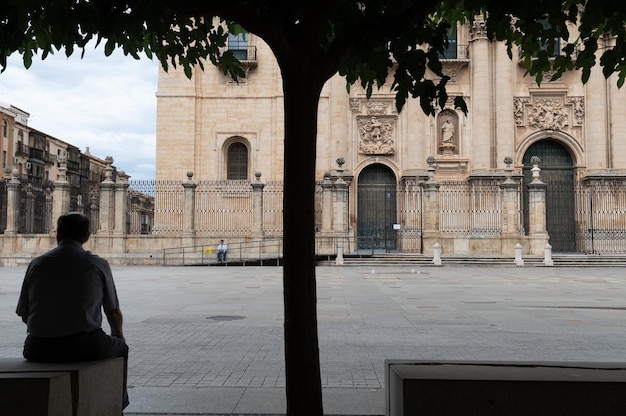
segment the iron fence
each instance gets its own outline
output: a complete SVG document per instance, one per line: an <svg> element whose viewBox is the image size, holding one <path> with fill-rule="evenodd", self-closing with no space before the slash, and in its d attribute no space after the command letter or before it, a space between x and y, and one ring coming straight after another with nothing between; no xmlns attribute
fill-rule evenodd
<svg viewBox="0 0 626 416"><path fill-rule="evenodd" d="M615 180L598 183L577 183L574 188L574 219L576 252L591 253L626 254L626 181ZM502 232L502 195L498 180L484 180L473 182L454 180L441 180L439 197L439 229L444 236L469 237L496 237ZM253 191L250 181L200 181L195 190L195 221L194 228L196 235L206 237L223 236L231 240L248 236L253 227ZM182 181L129 181L126 219L128 234L143 234L180 236L183 231L183 220L185 201L185 189ZM396 187L398 227L391 236L398 249L405 252L421 252L424 207L423 190L418 182L406 182ZM52 197L54 183L29 184L22 179L19 191L19 233L48 233L51 228ZM282 235L283 183L279 181L268 181L263 188L262 228L266 237L278 237ZM86 213L91 220L93 233L99 229L100 213L100 187L96 184L71 194L71 209ZM0 180L0 234L7 228L7 180ZM319 183L315 195L315 220L317 229L321 229L323 192ZM359 242L347 239L344 247L346 252L375 243L364 240ZM351 236L349 198L347 198L343 222L347 238ZM334 243L320 241L319 252L333 252ZM336 213L332 212L333 220L337 220Z"/></svg>
<svg viewBox="0 0 626 416"><path fill-rule="evenodd" d="M37 234L46 233L50 230L51 222L52 200L50 195L54 186L51 182L44 182L39 185L35 185L22 180L19 193L20 201L20 211L18 232L24 234Z"/></svg>
<svg viewBox="0 0 626 416"><path fill-rule="evenodd" d="M6 185L7 181L3 179L0 183L0 233L4 233L6 229L7 225L7 189Z"/></svg>
<svg viewBox="0 0 626 416"><path fill-rule="evenodd" d="M626 253L626 184L620 180L608 182L589 184L577 184L574 191L575 199L576 245L577 251L596 254L621 254Z"/></svg>
<svg viewBox="0 0 626 416"><path fill-rule="evenodd" d="M440 182L440 231L444 234L458 236L491 237L500 235L502 227L502 198L499 182L495 180L487 182L473 183L463 180L447 180Z"/></svg>

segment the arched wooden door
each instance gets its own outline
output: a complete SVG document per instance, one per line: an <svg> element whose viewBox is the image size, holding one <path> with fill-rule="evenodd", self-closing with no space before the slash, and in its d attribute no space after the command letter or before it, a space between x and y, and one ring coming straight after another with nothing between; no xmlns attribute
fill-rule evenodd
<svg viewBox="0 0 626 416"><path fill-rule="evenodd" d="M358 240L357 244L359 249L374 249L395 250L397 246L396 236L393 227L397 219L396 180L394 173L384 165L374 164L365 168L359 175L357 189L358 193L357 210L357 232Z"/></svg>
<svg viewBox="0 0 626 416"><path fill-rule="evenodd" d="M546 185L546 226L553 252L576 252L575 196L574 191L574 165L573 160L568 150L558 142L550 139L545 139L537 142L530 146L526 152L523 159L524 187L523 191L524 199L524 227L528 232L529 228L528 190L527 186L532 180L530 157L537 156L541 159L539 165L541 169L540 178Z"/></svg>

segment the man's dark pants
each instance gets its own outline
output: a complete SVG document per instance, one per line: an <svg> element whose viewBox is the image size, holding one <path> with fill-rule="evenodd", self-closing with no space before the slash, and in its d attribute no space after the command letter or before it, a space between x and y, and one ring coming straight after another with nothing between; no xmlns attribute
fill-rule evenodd
<svg viewBox="0 0 626 416"><path fill-rule="evenodd" d="M129 403L127 391L128 345L121 338L109 336L100 329L86 333L80 333L64 337L46 338L28 335L25 342L23 354L27 360L39 362L58 362L91 361L117 357L124 357L124 377L123 408L127 407Z"/></svg>

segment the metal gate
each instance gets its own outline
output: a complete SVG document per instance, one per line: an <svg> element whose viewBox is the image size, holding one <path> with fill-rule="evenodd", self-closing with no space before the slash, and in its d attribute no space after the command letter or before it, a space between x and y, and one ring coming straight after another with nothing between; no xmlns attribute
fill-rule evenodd
<svg viewBox="0 0 626 416"><path fill-rule="evenodd" d="M541 169L540 178L546 185L546 227L553 251L564 252L576 252L576 234L574 180L573 160L568 151L559 143L553 140L547 139L535 143L529 147L524 156L523 161L524 185L523 189L524 205L524 228L529 231L528 190L527 186L532 180L530 157L537 156L541 159L539 165Z"/></svg>
<svg viewBox="0 0 626 416"><path fill-rule="evenodd" d="M576 188L576 197L577 246L583 253L606 254L626 254L626 183L622 180L616 179L577 185Z"/></svg>
<svg viewBox="0 0 626 416"><path fill-rule="evenodd" d="M389 168L379 164L367 166L360 174L358 180L357 225L357 245L359 249L368 249L389 251L397 249L397 243L396 232L393 227L396 222L397 214L396 177Z"/></svg>

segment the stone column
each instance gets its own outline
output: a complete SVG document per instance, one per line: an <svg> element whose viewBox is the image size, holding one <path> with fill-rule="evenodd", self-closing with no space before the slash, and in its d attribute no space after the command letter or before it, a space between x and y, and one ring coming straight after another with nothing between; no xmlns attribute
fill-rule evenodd
<svg viewBox="0 0 626 416"><path fill-rule="evenodd" d="M533 166L532 170L533 180L528 184L529 196L529 226L530 250L532 255L542 255L545 245L548 244L549 236L546 230L546 184L540 180L539 174L541 169L538 166L540 161L538 157L534 156L530 159Z"/></svg>
<svg viewBox="0 0 626 416"><path fill-rule="evenodd" d="M423 226L422 230L423 242L423 251L430 250L439 239L440 210L439 209L439 192L440 184L434 180L435 167L434 166L435 160L431 155L427 160L429 165L428 172L429 179L421 184L423 189L424 211L422 214L423 218Z"/></svg>
<svg viewBox="0 0 626 416"><path fill-rule="evenodd" d="M586 141L589 145L586 154L588 173L603 173L610 167L610 138L608 132L610 125L608 115L611 113L607 107L607 80L603 74L602 69L599 65L595 65L591 70L590 76L585 86L585 107L586 111L584 124ZM600 59L600 55L603 51L603 41L601 38L598 45L600 49L596 53L596 59Z"/></svg>
<svg viewBox="0 0 626 416"><path fill-rule="evenodd" d="M70 208L70 184L67 179L67 161L61 158L59 169L58 167L58 175L57 179L54 183L53 198L52 210L51 233L56 233L56 226L57 220L60 216L69 212Z"/></svg>
<svg viewBox="0 0 626 416"><path fill-rule="evenodd" d="M511 157L507 157L503 160L506 165L505 172L506 178L504 182L499 185L502 191L502 231L503 237L512 237L519 236L520 224L520 219L519 214L520 210L519 203L519 183L511 179L512 173L512 169L511 165L513 161Z"/></svg>
<svg viewBox="0 0 626 416"><path fill-rule="evenodd" d="M486 30L486 22L481 18L477 18L474 23L470 44L472 61L471 70L471 110L470 114L472 130L471 157L474 170L483 171L490 169L492 149L492 124L491 120L492 112L492 79L490 61L490 43Z"/></svg>
<svg viewBox="0 0 626 416"><path fill-rule="evenodd" d="M113 166L112 168L113 158L109 156L105 159L107 166L105 169L105 180L100 185L99 229L97 234L111 234L114 227L115 201L114 198L115 187L115 183L113 180Z"/></svg>
<svg viewBox="0 0 626 416"><path fill-rule="evenodd" d="M129 185L128 181L130 177L122 170L117 172L115 187L114 185L115 193L114 224L114 234L121 235L126 235L128 230L127 222L128 202L128 189Z"/></svg>
<svg viewBox="0 0 626 416"><path fill-rule="evenodd" d="M512 63L520 59L515 55L512 59L508 56L506 46L504 42L492 43L495 64L494 76L495 80L494 85L494 106L492 107L497 109L493 115L495 119L494 136L494 150L493 154L494 162L501 158L508 155L515 154L515 140L510 139L515 136L514 106L513 91L511 87L514 83L514 73L517 69L517 65ZM495 163L493 167L497 167Z"/></svg>
<svg viewBox="0 0 626 416"><path fill-rule="evenodd" d="M264 197L263 192L265 185L261 180L261 172L256 171L255 176L256 180L251 185L253 189L253 223L252 236L256 238L260 238L263 236L264 232L263 224L264 220Z"/></svg>
<svg viewBox="0 0 626 416"><path fill-rule="evenodd" d="M609 168L614 169L624 169L626 165L626 161L622 155L626 154L626 141L622 139L624 132L626 132L626 117L623 116L626 114L626 96L623 90L617 86L618 84L619 74L613 74L607 79L608 89L608 100L609 116L608 129L610 150ZM617 38L613 37L606 40L608 46L613 48L616 44ZM585 107L582 107L583 112Z"/></svg>
<svg viewBox="0 0 626 416"><path fill-rule="evenodd" d="M21 184L18 178L19 176L19 171L15 168L11 173L11 178L7 183L7 221L6 228L4 232L5 235L15 235L19 232L20 198L20 188Z"/></svg>

